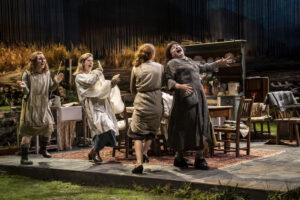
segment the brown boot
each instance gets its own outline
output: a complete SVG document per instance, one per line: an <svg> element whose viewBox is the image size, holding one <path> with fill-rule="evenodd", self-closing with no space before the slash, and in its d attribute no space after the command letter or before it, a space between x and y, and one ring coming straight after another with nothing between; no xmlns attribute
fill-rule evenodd
<svg viewBox="0 0 300 200"><path fill-rule="evenodd" d="M21 145L21 158L20 163L23 165L31 165L34 163L28 159L28 156L29 144L23 144L25 145Z"/></svg>

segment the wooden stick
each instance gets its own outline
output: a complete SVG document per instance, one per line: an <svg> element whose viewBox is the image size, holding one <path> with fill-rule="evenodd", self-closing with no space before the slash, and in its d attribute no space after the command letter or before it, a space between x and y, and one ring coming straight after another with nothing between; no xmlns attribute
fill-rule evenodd
<svg viewBox="0 0 300 200"><path fill-rule="evenodd" d="M62 61L60 61L60 63L57 74L55 75L58 75L59 74L62 63Z"/></svg>

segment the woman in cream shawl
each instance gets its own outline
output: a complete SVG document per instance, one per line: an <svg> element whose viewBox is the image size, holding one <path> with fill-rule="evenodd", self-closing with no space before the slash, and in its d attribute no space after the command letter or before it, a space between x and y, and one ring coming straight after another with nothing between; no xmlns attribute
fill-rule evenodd
<svg viewBox="0 0 300 200"><path fill-rule="evenodd" d="M89 160L93 159L95 163L96 162L102 162L99 152L102 149L106 146L114 146L116 141L115 136L119 134L118 131L117 122L109 100L110 93L112 88L116 85L119 79L119 74L114 76L111 81L109 80L105 80L102 67L98 60L98 68L92 71L93 65L93 55L89 53L85 53L79 58L77 70L74 74L76 77L75 81L79 100L86 114L88 123L94 143L94 147L89 154Z"/></svg>

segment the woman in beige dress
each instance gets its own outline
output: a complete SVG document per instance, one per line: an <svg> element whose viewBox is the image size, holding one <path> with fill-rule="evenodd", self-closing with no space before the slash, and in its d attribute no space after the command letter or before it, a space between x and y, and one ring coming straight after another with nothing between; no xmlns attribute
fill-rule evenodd
<svg viewBox="0 0 300 200"><path fill-rule="evenodd" d="M89 159L93 159L95 163L101 163L102 161L99 152L102 149L106 146L114 146L116 142L115 136L119 134L118 132L117 121L111 105L109 97L110 97L111 89L116 85L119 80L119 74L114 76L111 81L109 80L105 80L102 67L98 60L98 68L92 71L93 65L93 55L89 53L85 53L79 58L77 70L74 74L76 77L75 81L79 100L86 114L88 123L94 143L94 147L89 154Z"/></svg>
<svg viewBox="0 0 300 200"><path fill-rule="evenodd" d="M53 125L54 123L52 114L49 105L49 91L54 90L57 86L63 79L63 74L61 73L55 76L54 77L54 83L50 76L50 72L44 55L42 52L36 51L30 56L30 60L25 71L22 76L22 81L17 81L18 85L22 88L24 95L22 102L22 108L20 120L20 133L23 137L21 143L21 164L28 165L34 164L28 158L28 149L29 149L32 136L39 135L40 144L40 148L39 153L43 155L43 157L49 158L52 156L47 152L46 147L50 139L51 135L53 131Z"/></svg>
<svg viewBox="0 0 300 200"><path fill-rule="evenodd" d="M151 144L151 139L157 134L159 130L162 113L162 96L161 89L164 70L162 65L153 61L155 56L155 47L151 44L144 44L140 46L135 55L135 59L133 63L134 66L132 70L131 77L130 85L131 93L135 95L134 106L134 110L128 136L135 140L134 144L136 155L137 162L135 168L131 171L134 173L141 174L143 171L143 162L149 162L148 158L147 153ZM142 141L145 140L144 147Z"/></svg>

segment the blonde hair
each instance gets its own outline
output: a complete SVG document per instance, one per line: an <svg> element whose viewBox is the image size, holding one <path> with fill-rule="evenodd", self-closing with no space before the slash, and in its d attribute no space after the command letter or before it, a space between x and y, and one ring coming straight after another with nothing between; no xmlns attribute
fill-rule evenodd
<svg viewBox="0 0 300 200"><path fill-rule="evenodd" d="M38 55L39 55L43 54L44 56L43 52L39 51L35 51L37 52L34 52L30 55L29 62L26 67L26 68L29 72L34 74L35 73L44 73L48 71L49 69L47 62L46 63L45 68L41 69L43 68L38 68L38 64L37 59Z"/></svg>
<svg viewBox="0 0 300 200"><path fill-rule="evenodd" d="M78 73L79 74L84 72L84 63L89 57L93 57L93 54L89 53L84 53L86 54L82 54L79 59L78 62L77 68L75 72L73 74L75 77Z"/></svg>
<svg viewBox="0 0 300 200"><path fill-rule="evenodd" d="M141 65L143 63L151 59L155 52L155 49L153 45L149 43L144 43L146 44L141 45L138 49L135 54L135 57L133 62L133 66L137 67Z"/></svg>

